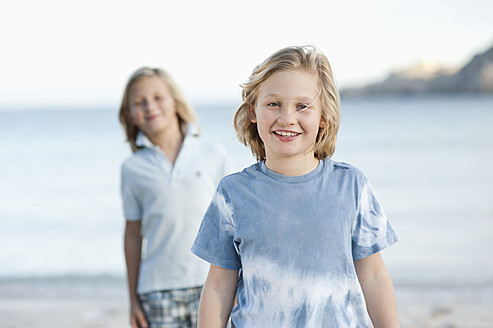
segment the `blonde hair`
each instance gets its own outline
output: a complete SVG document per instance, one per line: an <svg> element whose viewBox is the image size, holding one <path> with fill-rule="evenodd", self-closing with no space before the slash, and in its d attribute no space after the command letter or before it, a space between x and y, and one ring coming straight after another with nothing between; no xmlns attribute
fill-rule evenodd
<svg viewBox="0 0 493 328"><path fill-rule="evenodd" d="M315 158L324 159L333 155L335 148L340 119L340 99L330 64L326 56L313 46L296 46L281 49L274 53L254 69L247 82L241 85L243 102L236 112L234 119L234 125L239 141L246 146L250 146L253 155L260 161L265 159L265 148L257 129L257 124L251 122L249 110L253 112L257 101L260 87L274 72L290 70L304 70L318 75L320 88L321 120L326 123L324 127L319 129L314 148Z"/></svg>
<svg viewBox="0 0 493 328"><path fill-rule="evenodd" d="M158 77L168 88L174 100L181 132L184 134L186 124L189 123L195 124L196 120L196 114L194 109L188 102L176 83L167 72L159 68L141 67L132 74L127 83L124 91L119 114L119 119L125 131L127 139L133 152L137 151L140 147L136 145L136 140L138 133L141 130L130 120L130 114L129 93L132 86L137 82L144 78L153 77Z"/></svg>

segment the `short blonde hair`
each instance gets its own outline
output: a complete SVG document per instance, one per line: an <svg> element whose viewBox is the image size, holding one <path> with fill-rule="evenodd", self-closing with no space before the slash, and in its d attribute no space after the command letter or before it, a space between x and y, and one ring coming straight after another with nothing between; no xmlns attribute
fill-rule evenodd
<svg viewBox="0 0 493 328"><path fill-rule="evenodd" d="M130 120L130 114L129 93L132 86L137 82L144 78L151 77L158 77L168 88L174 100L178 118L180 125L180 131L184 133L186 124L191 123L195 124L196 120L196 114L194 109L188 102L176 83L168 73L162 69L158 68L142 67L134 72L129 79L125 87L119 114L119 119L125 131L127 139L133 152L137 151L140 147L136 145L136 140L138 133L141 130Z"/></svg>
<svg viewBox="0 0 493 328"><path fill-rule="evenodd" d="M314 149L316 158L324 159L333 155L335 148L340 119L340 99L330 64L326 56L313 46L297 46L284 48L274 53L254 69L247 82L241 85L243 102L236 112L234 119L234 126L239 140L246 146L250 146L253 155L260 161L265 160L265 148L257 129L257 124L251 122L249 110L253 112L257 101L260 87L274 72L290 70L302 70L317 74L320 88L321 120L326 123L324 127L319 129Z"/></svg>

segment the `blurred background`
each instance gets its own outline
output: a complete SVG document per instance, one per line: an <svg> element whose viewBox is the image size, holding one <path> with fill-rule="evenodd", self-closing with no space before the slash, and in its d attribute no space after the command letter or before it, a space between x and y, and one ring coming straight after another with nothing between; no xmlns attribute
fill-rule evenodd
<svg viewBox="0 0 493 328"><path fill-rule="evenodd" d="M253 68L273 52L285 46L311 44L322 50L331 62L342 97L342 121L334 160L349 162L363 170L370 179L385 210L401 241L382 253L395 284L402 319L408 327L445 325L445 318L460 328L460 319L473 327L465 312L477 318L488 314L479 311L493 304L493 189L493 19L493 2L488 0L452 1L439 0L269 1L97 1L71 2L55 0L39 1L29 0L0 4L0 295L0 327L15 327L16 315L27 310L14 301L45 297L96 298L114 301L113 312L85 316L85 327L125 309L126 288L124 280L123 237L124 221L119 193L120 163L131 154L117 118L124 85L134 70L142 66L157 66L169 70L197 110L203 137L221 142L227 148L237 171L254 162L251 152L237 141L231 120L241 101L240 83L246 81ZM30 311L43 312L41 306L31 304Z"/></svg>

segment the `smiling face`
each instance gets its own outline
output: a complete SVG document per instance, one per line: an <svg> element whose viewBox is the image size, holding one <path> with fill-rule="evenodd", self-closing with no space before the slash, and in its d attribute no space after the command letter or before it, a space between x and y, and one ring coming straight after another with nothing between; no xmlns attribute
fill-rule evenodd
<svg viewBox="0 0 493 328"><path fill-rule="evenodd" d="M141 78L130 87L129 94L129 114L132 122L151 139L160 134L179 129L178 119L176 109L175 101L166 85L156 76Z"/></svg>
<svg viewBox="0 0 493 328"><path fill-rule="evenodd" d="M319 129L324 126L321 116L320 102L318 98L319 91L318 76L313 73L302 70L287 70L274 72L260 87L255 109L255 113L251 113L251 121L257 124L258 133L264 144L266 156L266 164L270 169L288 161L295 160L301 167L312 168L317 161L314 156L314 147ZM279 172L283 170L273 169Z"/></svg>

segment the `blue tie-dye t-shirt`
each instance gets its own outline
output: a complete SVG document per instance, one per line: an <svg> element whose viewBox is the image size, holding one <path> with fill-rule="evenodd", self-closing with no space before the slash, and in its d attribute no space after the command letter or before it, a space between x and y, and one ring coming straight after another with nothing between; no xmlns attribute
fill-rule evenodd
<svg viewBox="0 0 493 328"><path fill-rule="evenodd" d="M238 173L223 178L206 213L192 249L195 254L210 263L223 268L239 271L237 294L237 304L230 315L234 324L237 328L280 327L370 327L369 319L363 294L357 278L353 261L367 257L396 242L397 238L375 197L372 187L363 173L350 165L326 159L321 161L315 170L303 176L286 176L270 170L261 161Z"/></svg>

